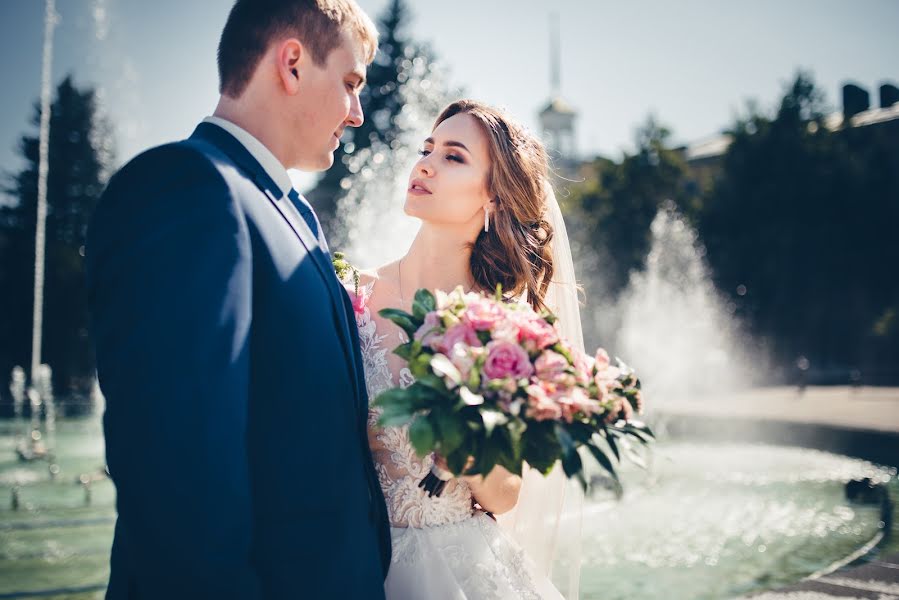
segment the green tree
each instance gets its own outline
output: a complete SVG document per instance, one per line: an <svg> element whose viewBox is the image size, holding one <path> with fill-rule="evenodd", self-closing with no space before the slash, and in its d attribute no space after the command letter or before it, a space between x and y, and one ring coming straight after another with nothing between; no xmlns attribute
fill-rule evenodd
<svg viewBox="0 0 899 600"><path fill-rule="evenodd" d="M307 196L321 219L325 232L330 235L336 229L335 210L338 202L346 193L349 187L348 179L353 175L350 165L354 155L374 144L381 144L391 147L398 135L397 119L404 106L401 90L408 78L412 65L411 61L417 49L403 33L411 16L404 0L392 0L378 24L380 36L378 52L367 73L367 86L362 90L361 101L365 115L361 128L346 128L343 142L335 153L334 165L325 173L315 187Z"/></svg>
<svg viewBox="0 0 899 600"><path fill-rule="evenodd" d="M88 330L83 268L84 245L89 217L101 194L113 160L109 125L98 116L94 90L88 88L78 89L69 75L58 85L51 110L48 171L43 346L42 360L53 367L56 387L61 393L83 384L93 371L93 361L88 342ZM38 159L38 138L36 134L22 136L18 149L26 164L20 172L8 175L5 190L13 203L0 208L0 252L4 257L0 270L0 351L0 373L7 373L16 364L26 366L30 364L33 298ZM32 125L38 127L40 109L36 103Z"/></svg>
<svg viewBox="0 0 899 600"><path fill-rule="evenodd" d="M899 216L899 155L897 122L865 127L845 126L833 131L826 126L824 97L809 74L800 72L788 87L773 118L754 111L736 123L731 132L734 140L723 160L723 172L699 214L698 223L719 288L730 296L757 334L768 340L777 358L789 365L800 355L810 358L813 366L836 372L866 363L872 368L884 358L871 356L872 343L892 345L892 360L897 359L895 321L890 315L899 297L896 280L885 272L883 266L899 260L899 245L892 230Z"/></svg>
<svg viewBox="0 0 899 600"><path fill-rule="evenodd" d="M670 199L681 205L686 205L688 197L684 189L686 164L681 154L668 146L670 131L650 116L636 132L637 153L625 156L620 163L600 158L585 167L585 183L571 188L571 196L565 203L567 210L579 216L571 220L579 230L578 238L588 240L602 260L602 273L609 290L616 294L626 286L631 270L642 268L650 243L650 225L663 201Z"/></svg>

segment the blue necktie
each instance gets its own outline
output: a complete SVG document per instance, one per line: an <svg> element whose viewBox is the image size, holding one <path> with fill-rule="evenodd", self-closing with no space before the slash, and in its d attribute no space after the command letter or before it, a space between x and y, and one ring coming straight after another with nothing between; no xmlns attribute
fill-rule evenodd
<svg viewBox="0 0 899 600"><path fill-rule="evenodd" d="M304 220L316 238L320 247L327 257L330 264L331 257L328 245L321 230L320 224L311 206L305 198L292 188L288 193L288 197L293 203Z"/></svg>

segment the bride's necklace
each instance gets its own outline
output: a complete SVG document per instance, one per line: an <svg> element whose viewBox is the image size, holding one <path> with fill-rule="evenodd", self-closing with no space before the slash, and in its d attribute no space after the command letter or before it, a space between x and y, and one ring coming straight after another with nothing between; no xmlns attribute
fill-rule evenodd
<svg viewBox="0 0 899 600"><path fill-rule="evenodd" d="M401 306L405 309L406 303L403 292L402 277L402 266L403 258L401 258L398 265L399 294L400 298ZM474 285L472 285L464 292L467 293L473 289Z"/></svg>

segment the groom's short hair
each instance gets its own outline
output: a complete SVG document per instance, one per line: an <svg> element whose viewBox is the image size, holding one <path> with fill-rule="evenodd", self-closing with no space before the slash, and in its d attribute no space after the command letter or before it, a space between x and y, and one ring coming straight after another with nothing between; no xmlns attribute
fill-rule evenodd
<svg viewBox="0 0 899 600"><path fill-rule="evenodd" d="M353 0L237 0L232 8L222 33L218 50L219 92L235 99L243 93L261 59L271 43L280 37L296 37L310 53L312 59L318 66L324 66L331 51L340 44L340 31L346 30L362 44L367 63L371 63L377 50L378 31L370 18Z"/></svg>

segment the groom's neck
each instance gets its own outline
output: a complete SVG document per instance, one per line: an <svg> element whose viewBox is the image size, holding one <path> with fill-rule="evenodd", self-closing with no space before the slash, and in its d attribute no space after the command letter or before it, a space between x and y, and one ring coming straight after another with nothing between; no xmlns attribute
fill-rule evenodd
<svg viewBox="0 0 899 600"><path fill-rule="evenodd" d="M289 154L288 145L283 138L283 128L279 127L278 119L274 115L270 107L266 108L264 102L251 96L248 90L240 98L235 99L222 95L214 112L213 116L226 120L236 125L250 134L266 147L286 168L291 168L292 158Z"/></svg>

